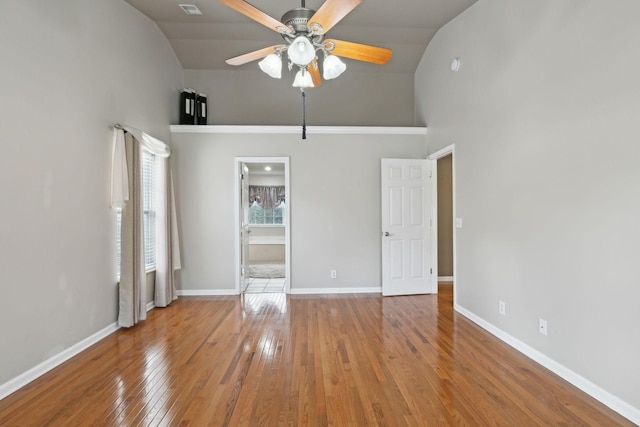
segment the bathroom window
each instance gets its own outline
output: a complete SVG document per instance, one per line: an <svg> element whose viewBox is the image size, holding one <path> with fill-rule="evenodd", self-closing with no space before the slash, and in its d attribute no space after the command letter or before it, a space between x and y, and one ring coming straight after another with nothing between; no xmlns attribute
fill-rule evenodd
<svg viewBox="0 0 640 427"><path fill-rule="evenodd" d="M280 225L284 224L286 206L283 200L277 207L270 209L264 209L258 205L258 203L254 201L249 209L249 225Z"/></svg>
<svg viewBox="0 0 640 427"><path fill-rule="evenodd" d="M285 186L253 186L249 185L249 200L250 204L249 213L249 225L282 225L285 221L285 212L286 208L285 201Z"/></svg>

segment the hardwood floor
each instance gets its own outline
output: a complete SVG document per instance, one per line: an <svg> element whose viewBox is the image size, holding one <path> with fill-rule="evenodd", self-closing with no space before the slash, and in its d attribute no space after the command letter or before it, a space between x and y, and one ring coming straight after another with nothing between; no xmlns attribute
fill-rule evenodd
<svg viewBox="0 0 640 427"><path fill-rule="evenodd" d="M376 295L288 296L284 294L247 294L236 297L183 297L167 308L151 310L147 320L132 329L119 331L0 402L0 426L104 426L132 425L227 426L381 425L394 426L485 425L515 426L564 425L599 426L634 425L452 311L452 287L444 287L439 296L388 297Z"/></svg>

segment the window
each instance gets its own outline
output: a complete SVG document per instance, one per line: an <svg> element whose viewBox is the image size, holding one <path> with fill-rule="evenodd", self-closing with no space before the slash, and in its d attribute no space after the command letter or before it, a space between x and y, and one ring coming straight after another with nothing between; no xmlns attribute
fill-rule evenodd
<svg viewBox="0 0 640 427"><path fill-rule="evenodd" d="M258 205L258 203L254 201L249 209L249 225L277 225L284 224L285 211L286 207L284 202L282 202L276 207L272 209L264 209Z"/></svg>
<svg viewBox="0 0 640 427"><path fill-rule="evenodd" d="M249 185L249 225L282 225L285 221L285 185Z"/></svg>
<svg viewBox="0 0 640 427"><path fill-rule="evenodd" d="M142 150L143 170L143 201L144 223L145 266L146 270L150 270L155 269L156 264L155 257L155 220L156 216L155 189L155 155L148 153Z"/></svg>
<svg viewBox="0 0 640 427"><path fill-rule="evenodd" d="M156 216L155 191L155 155L142 150L143 200L144 230L145 266L147 271L155 269L155 220ZM121 257L121 231L122 209L117 209L116 244L116 248L117 252L116 256L117 270L117 274L120 275Z"/></svg>

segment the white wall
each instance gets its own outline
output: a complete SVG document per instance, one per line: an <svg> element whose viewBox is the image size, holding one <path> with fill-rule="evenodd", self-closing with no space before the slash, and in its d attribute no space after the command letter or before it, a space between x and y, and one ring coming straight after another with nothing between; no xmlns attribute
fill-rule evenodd
<svg viewBox="0 0 640 427"><path fill-rule="evenodd" d="M254 173L250 169L249 185L264 186L270 186L285 185L285 179L284 174L273 175L265 174ZM257 167L262 167L261 165Z"/></svg>
<svg viewBox="0 0 640 427"><path fill-rule="evenodd" d="M184 290L229 290L235 287L234 250L235 235L234 178L234 156L290 156L291 201L288 205L291 211L291 281L293 290L380 286L380 232L380 159L384 157L426 158L426 147L424 135L308 135L306 142L297 134L174 134L175 178L183 260L179 286ZM329 280L330 269L338 270L338 279Z"/></svg>
<svg viewBox="0 0 640 427"><path fill-rule="evenodd" d="M385 85L380 85L381 72L366 73L348 70L337 79L324 82L321 88L306 90L307 124L317 126L414 126L414 107L413 74L385 73ZM302 121L302 99L300 90L292 87L293 75L283 73L282 80L273 79L259 70L256 63L255 71L237 70L230 71L202 70L185 70L185 85L208 95L208 124L223 125L299 125Z"/></svg>
<svg viewBox="0 0 640 427"><path fill-rule="evenodd" d="M426 50L415 79L418 122L429 124L429 152L455 142L457 213L465 226L457 232L457 304L632 406L629 412L640 418L640 371L637 360L640 353L640 275L638 256L640 205L640 145L638 125L640 114L640 25L640 3L634 0L599 1L565 0L481 0L439 32ZM548 320L548 337L537 332L539 317ZM454 57L462 58L460 72L452 73L448 66ZM505 300L507 316L498 315L498 300Z"/></svg>
<svg viewBox="0 0 640 427"><path fill-rule="evenodd" d="M0 2L0 115L2 122L0 129L0 194L2 198L0 229L0 287L3 293L0 320L0 385L115 322L117 315L117 287L115 275L115 217L109 206L109 182L111 151L111 126L115 123L131 124L167 141L170 137L168 124L177 121L178 90L182 85L182 70L168 42L153 23L121 0L69 0L49 1L24 0Z"/></svg>

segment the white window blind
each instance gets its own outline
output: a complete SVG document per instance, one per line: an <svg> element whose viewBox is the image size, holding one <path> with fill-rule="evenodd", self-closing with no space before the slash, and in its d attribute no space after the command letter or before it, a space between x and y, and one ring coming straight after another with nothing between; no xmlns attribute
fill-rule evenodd
<svg viewBox="0 0 640 427"><path fill-rule="evenodd" d="M143 200L144 222L145 259L145 266L147 270L154 269L156 265L155 258L155 218L156 214L155 193L155 156L143 150L142 152L143 170Z"/></svg>

